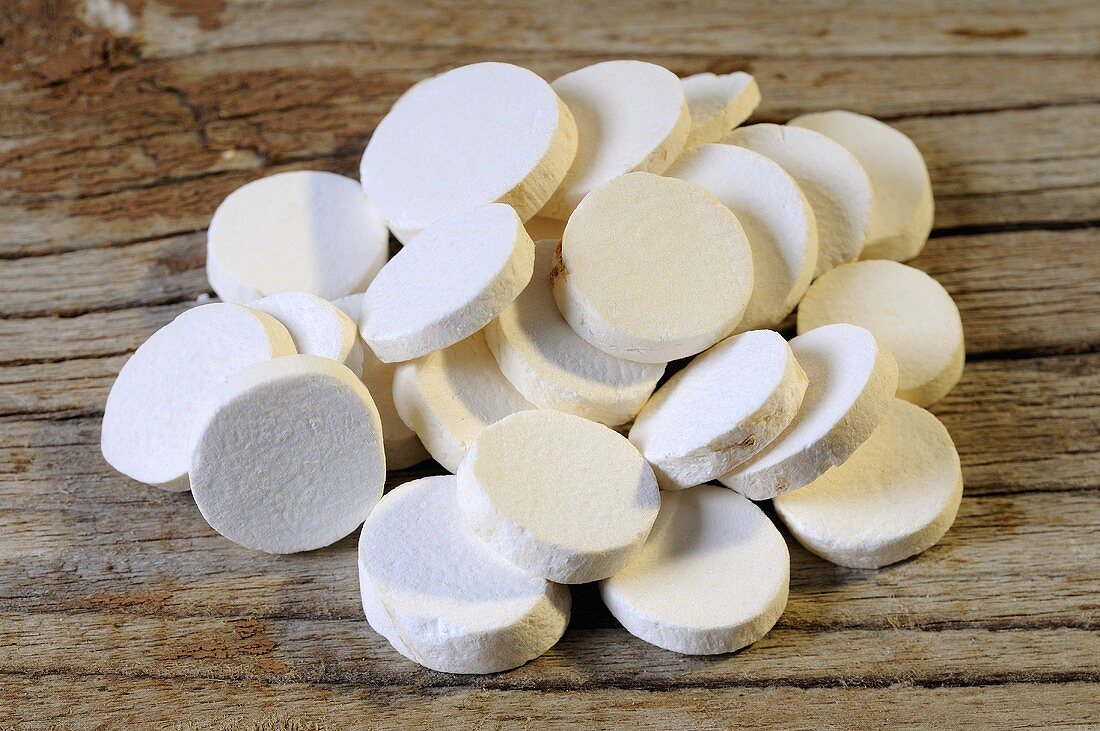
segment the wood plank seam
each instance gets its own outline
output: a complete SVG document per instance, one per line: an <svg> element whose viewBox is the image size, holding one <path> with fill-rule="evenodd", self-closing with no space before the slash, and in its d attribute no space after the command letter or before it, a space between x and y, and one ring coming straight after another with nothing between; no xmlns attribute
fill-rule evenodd
<svg viewBox="0 0 1100 731"><path fill-rule="evenodd" d="M808 634L830 634L853 631L885 632L894 631L915 631L931 633L943 633L970 630L983 630L993 632L1068 630L1093 632L1100 630L1100 618L1079 618L1061 617L1054 620L1033 620L1023 616L1013 619L923 621L916 623L900 623L896 621L850 621L817 623L800 619L794 622L781 618L773 631L780 634L785 630ZM123 618L151 618L181 620L263 620L306 622L336 621L367 626L362 614L254 611L244 614L237 612L218 612L215 607L196 614L165 607L153 607L137 604L112 608L109 612L95 606L74 608L30 603L28 608L21 607L19 600L33 600L41 598L33 594L11 594L0 598L0 612L23 614L74 616L96 615ZM608 615L598 622L570 629L567 633L601 630L621 630L624 640L628 635L626 631ZM138 540L134 543L157 543L159 539ZM1013 495L1029 494L1024 491Z"/></svg>
<svg viewBox="0 0 1100 731"><path fill-rule="evenodd" d="M584 681L580 683L541 681L537 689L543 692L589 691L600 690L633 690L659 693L691 689L705 690L791 688L803 689L876 688L881 689L894 687L900 684L906 687L930 689L992 687L1022 683L1050 685L1080 682L1100 683L1100 673L1085 671L1048 672L1002 673L970 678L953 675L932 676L920 678L902 675L850 678L830 676L800 678L772 681L755 681L747 679L724 681L705 679L682 683L672 679L663 679L656 682L632 681L624 678L605 682ZM0 668L0 677L58 678L103 678L126 679L148 678L163 680L247 681L272 686L303 683L317 687L353 687L393 685L400 675L391 678L381 677L365 684L361 678L342 679L333 677L314 679L267 677L243 673L206 676L165 672L54 669L28 670L13 668ZM531 690L530 682L513 684L499 678L470 676L444 676L440 673L429 674L442 677L418 678L415 687L422 691L469 688L506 692Z"/></svg>

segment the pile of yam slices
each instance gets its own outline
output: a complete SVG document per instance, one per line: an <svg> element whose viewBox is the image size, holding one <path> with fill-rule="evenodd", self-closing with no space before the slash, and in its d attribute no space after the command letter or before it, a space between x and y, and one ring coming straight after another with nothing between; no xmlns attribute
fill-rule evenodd
<svg viewBox="0 0 1100 731"><path fill-rule="evenodd" d="M151 336L125 364L109 395L102 428L102 454L119 473L166 490L188 490L211 528L248 549L281 554L320 549L360 529L358 560L363 607L370 626L410 660L443 672L482 673L511 669L544 653L561 637L570 619L570 584L596 582L607 607L630 633L661 648L688 654L729 653L757 641L777 622L787 602L790 568L787 543L759 502L768 500L791 536L819 557L844 566L872 569L914 556L936 543L953 523L963 490L959 459L947 430L925 407L941 399L962 375L965 349L959 311L942 285L904 262L922 250L933 223L933 199L925 162L910 138L875 119L844 110L805 114L787 124L743 124L761 100L756 81L744 72L683 78L649 62L601 62L548 81L507 63L477 63L425 79L407 91L377 126L362 157L360 181L317 170L286 172L251 182L225 198L209 225L207 272L219 302L194 307ZM386 474L431 458L452 474L412 480L382 495ZM390 233L404 246L389 258Z"/></svg>

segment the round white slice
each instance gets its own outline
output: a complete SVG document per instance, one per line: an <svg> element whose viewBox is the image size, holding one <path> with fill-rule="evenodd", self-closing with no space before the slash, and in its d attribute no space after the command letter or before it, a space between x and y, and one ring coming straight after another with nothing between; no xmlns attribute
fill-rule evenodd
<svg viewBox="0 0 1100 731"><path fill-rule="evenodd" d="M400 418L393 401L393 383L396 365L383 363L361 341L356 331L356 337L360 344L362 381L367 386L378 410L383 430L384 451L388 470L401 470L427 460L430 456L418 437ZM361 313L362 293L338 299L331 303L354 321L358 321Z"/></svg>
<svg viewBox="0 0 1100 731"><path fill-rule="evenodd" d="M410 360L455 344L483 328L517 297L531 279L535 246L512 207L502 204L491 204L444 216L418 235L382 268L363 298L359 332L379 359L387 363Z"/></svg>
<svg viewBox="0 0 1100 731"><path fill-rule="evenodd" d="M536 244L536 259L532 280L522 294L485 329L486 340L505 376L527 400L539 407L559 410L613 426L625 423L633 418L652 393L664 370L664 364L646 364L627 361L605 353L578 336L558 310L550 285L550 276L556 260L558 242L544 239Z"/></svg>
<svg viewBox="0 0 1100 731"><path fill-rule="evenodd" d="M368 623L405 657L434 670L453 673L493 673L517 667L545 653L563 634L570 617L571 598L568 588L524 573L488 548L463 522L456 503L454 476L435 476L409 482L386 494L365 522L359 543L358 560L362 602Z"/></svg>
<svg viewBox="0 0 1100 731"><path fill-rule="evenodd" d="M523 398L502 374L481 332L464 341L420 359L397 366L393 381L393 399L401 420L416 433L431 456L450 472L455 473L471 445L484 428L511 414L535 407Z"/></svg>
<svg viewBox="0 0 1100 731"><path fill-rule="evenodd" d="M861 254L869 230L872 208L872 196L870 180L855 156L838 143L821 134L808 129L772 124L757 124L736 129L724 138L722 142L747 148L768 157L783 167L795 180L811 205L815 216L819 240L819 251L814 273L815 277L842 263L856 261Z"/></svg>
<svg viewBox="0 0 1100 731"><path fill-rule="evenodd" d="M933 224L934 202L928 170L920 151L908 136L894 128L871 117L846 111L838 110L804 115L791 120L789 124L814 130L841 144L855 156L868 174L873 192L873 205L867 242L860 257L866 259L889 259L905 261L918 255L926 243Z"/></svg>
<svg viewBox="0 0 1100 731"><path fill-rule="evenodd" d="M626 438L607 427L582 418L550 410L518 412L484 429L472 446L457 473L459 507L468 525L487 545L526 572L560 583L583 583L608 577L620 569L648 536L660 506L659 490L651 468Z"/></svg>
<svg viewBox="0 0 1100 731"><path fill-rule="evenodd" d="M380 418L368 390L349 369L330 359L309 355L295 355L252 365L234 376L197 414L191 436L191 481L194 500L207 523L220 534L245 547L270 553L289 553L312 550L332 544L358 528L382 495L386 475Z"/></svg>
<svg viewBox="0 0 1100 731"><path fill-rule="evenodd" d="M639 413L629 433L629 438L652 466L662 489L684 489L718 478L763 449L787 428L798 412L807 386L807 378L784 338L772 330L755 330L728 338L702 354L662 385Z"/></svg>
<svg viewBox="0 0 1100 731"><path fill-rule="evenodd" d="M799 307L797 328L800 333L831 323L845 322L859 325L869 330L893 353L898 365L897 396L920 406L927 406L941 400L961 378L965 359L964 335L959 311L949 294L936 280L918 269L892 261L875 260L854 263L838 268L819 279L811 286Z"/></svg>
<svg viewBox="0 0 1100 731"><path fill-rule="evenodd" d="M363 343L359 337L356 322L330 302L305 292L298 291L274 294L252 302L249 306L275 317L288 329L299 353L329 358L344 364L358 376L362 376L363 358Z"/></svg>
<svg viewBox="0 0 1100 731"><path fill-rule="evenodd" d="M954 521L961 500L963 484L959 457L948 431L932 413L897 398L874 433L845 463L831 470L800 491L776 497L774 504L777 512L796 539L810 551L833 563L854 568L877 568L917 555L939 541Z"/></svg>
<svg viewBox="0 0 1100 731"><path fill-rule="evenodd" d="M717 75L710 73L701 73L686 77L682 81L691 116L691 128L686 146L690 147L715 142L748 119L761 101L761 95L756 81L749 73L735 72L729 74Z"/></svg>
<svg viewBox="0 0 1100 731"><path fill-rule="evenodd" d="M208 228L206 273L213 289L224 302L247 303L270 294L301 290L329 300L364 290L388 258L389 242L387 227L354 180L328 172L298 171L275 174L249 183L233 192L218 206Z"/></svg>
<svg viewBox="0 0 1100 731"><path fill-rule="evenodd" d="M789 346L809 380L800 411L788 428L762 451L722 477L720 482L754 500L765 500L809 484L830 468L844 462L872 433L893 401L898 375L897 365L889 351L868 331L857 326L840 324L820 328L791 339Z"/></svg>
<svg viewBox="0 0 1100 731"><path fill-rule="evenodd" d="M541 216L537 216L525 222L525 229L534 241L547 240L555 240L560 241L562 237L566 223L564 220L560 220L548 218Z"/></svg>
<svg viewBox="0 0 1100 731"><path fill-rule="evenodd" d="M741 319L753 289L753 261L745 233L735 216L711 193L695 183L644 173L631 173L615 179L592 192L577 209L566 225L559 264L553 278L555 301L567 321L582 338L613 356L644 363L662 363L696 354L729 335Z"/></svg>
<svg viewBox="0 0 1100 731"><path fill-rule="evenodd" d="M663 173L684 147L691 127L690 115L681 80L662 66L635 60L618 60L598 63L561 76L552 83L553 88L571 110L577 124L578 146L572 166L540 215L565 220L587 194L614 178L632 171Z"/></svg>
<svg viewBox="0 0 1100 731"><path fill-rule="evenodd" d="M416 84L403 95L375 129L361 160L362 187L400 241L406 242L434 221L463 209L498 202L513 206L523 221L533 216L547 201L568 171L577 149L577 129L571 113L547 82L527 69L505 63L487 62L460 67Z"/></svg>
<svg viewBox="0 0 1100 731"><path fill-rule="evenodd" d="M734 213L744 229L752 254L755 279L752 294L737 331L777 327L796 306L811 282L818 256L818 235L813 210L793 178L772 160L745 148L721 144L710 144L687 150L665 174L701 185L709 190Z"/></svg>
<svg viewBox="0 0 1100 731"><path fill-rule="evenodd" d="M189 490L188 471L189 463L188 436L196 409L236 373L252 364L295 353L294 342L284 326L267 314L236 304L214 303L189 309L152 335L125 363L109 393L103 417L101 447L105 460L117 471L138 481L172 491Z"/></svg>
<svg viewBox="0 0 1100 731"><path fill-rule="evenodd" d="M732 652L756 642L768 632L782 615L788 598L790 566L789 552L782 536L761 509L742 496L716 486L704 485L663 495L659 516L645 544L618 573L600 583L600 593L607 607L631 634L659 647L679 653L706 655Z"/></svg>

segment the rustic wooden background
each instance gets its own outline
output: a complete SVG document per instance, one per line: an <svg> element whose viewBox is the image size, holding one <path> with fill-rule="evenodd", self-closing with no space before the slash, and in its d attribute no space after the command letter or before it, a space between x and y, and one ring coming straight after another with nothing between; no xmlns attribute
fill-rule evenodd
<svg viewBox="0 0 1100 731"><path fill-rule="evenodd" d="M581 727L682 728L985 727L1100 728L1100 245L1095 227L1100 206L1100 3L1081 2L610 3L263 0L3 0L0 17L0 728L545 728L556 722ZM618 628L590 589L579 589L573 625L556 649L520 670L484 678L427 672L397 656L361 618L352 538L317 553L280 558L250 553L218 537L203 523L189 496L164 493L123 479L106 467L97 449L100 415L111 380L136 345L206 292L203 229L219 200L244 182L281 169L314 168L356 175L359 155L375 123L399 93L423 76L485 58L518 62L550 78L597 60L623 57L650 59L681 73L743 69L756 75L765 97L756 121L783 121L796 113L839 107L877 115L912 136L927 156L938 202L934 237L916 264L943 282L962 308L969 359L962 383L935 411L949 427L963 459L967 497L946 540L918 559L875 572L838 569L792 545L792 594L785 616L767 638L735 656L691 659L650 647Z"/></svg>

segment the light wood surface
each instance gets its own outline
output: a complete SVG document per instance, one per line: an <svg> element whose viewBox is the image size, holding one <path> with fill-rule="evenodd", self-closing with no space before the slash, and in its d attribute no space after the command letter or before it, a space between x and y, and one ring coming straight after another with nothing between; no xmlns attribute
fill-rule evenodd
<svg viewBox="0 0 1100 731"><path fill-rule="evenodd" d="M738 3L444 2L258 0L18 0L0 11L0 626L0 729L181 729L840 728L1100 728L1100 180L1100 7L1093 2ZM204 229L216 204L237 185L280 169L313 168L353 175L370 131L400 92L419 79L458 64L490 59L519 62L550 78L594 61L620 57L652 59L681 74L742 69L757 75L765 100L753 120L779 122L806 111L845 107L887 119L912 137L927 156L937 203L934 237L915 264L942 281L961 306L969 359L962 382L935 410L949 428L963 461L966 492L957 522L941 543L915 560L876 571L844 570L813 557L792 542L791 602L777 627L755 646L731 656L692 659L653 648L621 630L589 586L576 589L573 623L560 645L516 671L487 677L450 676L425 670L398 656L363 620L356 583L354 538L310 554L276 558L246 551L213 534L187 496L149 489L114 474L98 454L99 421L110 382L134 347L205 293ZM391 486L440 468L428 464L390 476Z"/></svg>

